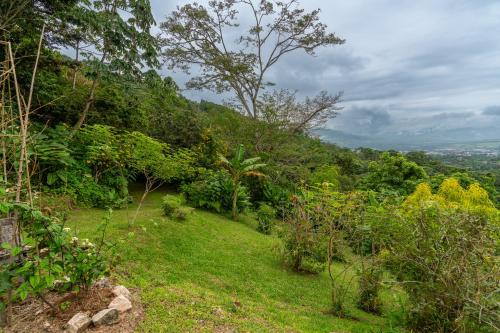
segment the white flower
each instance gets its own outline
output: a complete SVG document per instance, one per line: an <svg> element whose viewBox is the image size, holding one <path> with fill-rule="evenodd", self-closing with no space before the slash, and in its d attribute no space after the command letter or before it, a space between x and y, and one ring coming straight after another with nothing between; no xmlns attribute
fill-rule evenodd
<svg viewBox="0 0 500 333"><path fill-rule="evenodd" d="M74 236L71 238L72 243L73 242L74 243L78 242L78 238Z"/></svg>
<svg viewBox="0 0 500 333"><path fill-rule="evenodd" d="M71 281L70 277L66 276L64 276L65 281L70 282Z"/></svg>
<svg viewBox="0 0 500 333"><path fill-rule="evenodd" d="M70 232L71 229L69 227L65 227L64 229L63 227L63 231L68 232Z"/></svg>

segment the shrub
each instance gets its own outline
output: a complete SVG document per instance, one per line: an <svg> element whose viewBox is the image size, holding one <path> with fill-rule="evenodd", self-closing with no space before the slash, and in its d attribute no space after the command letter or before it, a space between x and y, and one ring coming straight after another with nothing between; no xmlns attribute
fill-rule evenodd
<svg viewBox="0 0 500 333"><path fill-rule="evenodd" d="M380 285L382 276L382 269L375 263L373 262L367 266L363 265L358 273L359 277L358 285L359 287L359 299L358 304L359 308L367 312L379 314L381 309L381 302L379 296Z"/></svg>
<svg viewBox="0 0 500 333"><path fill-rule="evenodd" d="M257 228L258 231L264 234L271 234L272 222L276 215L276 211L270 206L266 204L261 204L258 209L257 212L258 227Z"/></svg>
<svg viewBox="0 0 500 333"><path fill-rule="evenodd" d="M76 162L67 169L47 174L47 184L50 191L56 194L71 196L81 206L105 208L112 208L122 206L128 196L128 192L126 188L128 183L124 177L113 173L105 174L99 183L95 181L94 177L91 175L91 171L88 167Z"/></svg>
<svg viewBox="0 0 500 333"><path fill-rule="evenodd" d="M188 207L179 207L174 210L172 215L175 219L183 221L187 219L188 215L192 213L193 209Z"/></svg>
<svg viewBox="0 0 500 333"><path fill-rule="evenodd" d="M388 152L385 152L380 155L380 160L369 162L369 172L361 180L360 184L363 188L388 193L396 193L402 195L407 195L414 191L417 184L428 178L427 174L423 168L415 163L408 160L400 153L392 155Z"/></svg>
<svg viewBox="0 0 500 333"><path fill-rule="evenodd" d="M68 129L63 126L58 126L53 129L48 129L46 134L39 133L35 135L33 148L36 154L41 172L40 178L49 189L53 193L72 197L73 200L84 206L91 206L103 208L121 206L128 196L128 190L127 171L124 167L124 157L120 148L120 138L112 127L97 125L92 125L78 131L74 140L69 143L68 138Z"/></svg>
<svg viewBox="0 0 500 333"><path fill-rule="evenodd" d="M16 261L3 265L0 275L0 308L3 307L2 300L9 302L13 299L25 300L29 294L40 297L55 310L55 306L43 298L43 293L56 287L65 290L87 290L96 279L108 272L109 262L106 254L110 249L105 240L105 233L110 220L109 214L98 228L100 234L98 242L94 244L86 240L81 240L71 234L70 230L62 225L57 219L44 216L40 211L33 210L23 205L12 205L3 203L1 214L16 210L22 222L25 242L32 246L24 253L22 261ZM13 256L17 256L23 251L20 247L7 243L2 243L2 248L9 251ZM40 255L41 248L45 250L45 256ZM12 298L5 296L12 293Z"/></svg>
<svg viewBox="0 0 500 333"><path fill-rule="evenodd" d="M280 217L284 217L287 211L291 210L291 204L290 200L291 194L289 191L284 188L269 182L264 185L263 192L263 196L266 203L267 203L276 209L276 214Z"/></svg>
<svg viewBox="0 0 500 333"><path fill-rule="evenodd" d="M299 196L294 196L292 199L293 209L289 212L285 218L284 223L279 235L283 242L282 254L285 263L291 267L295 272L318 273L324 270L327 260L327 239L321 228L316 222L314 215L310 210L309 201Z"/></svg>
<svg viewBox="0 0 500 333"><path fill-rule="evenodd" d="M169 216L167 217L172 217L175 211L180 208L181 204L181 200L179 197L171 195L167 195L163 197L162 202L161 208L162 208L164 215Z"/></svg>
<svg viewBox="0 0 500 333"><path fill-rule="evenodd" d="M477 185L473 185L467 190L463 189L456 180L448 179L442 183L437 194L433 194L429 185L425 184L419 185L414 193L408 197L402 206L400 232L396 234L387 263L388 268L393 272L409 296L408 325L420 332L462 332L493 331L498 322L498 276L500 269L498 258L498 212L488 200L488 194Z"/></svg>
<svg viewBox="0 0 500 333"><path fill-rule="evenodd" d="M216 211L217 213L231 211L232 205L233 183L227 172L223 171L213 172L214 171L209 171L201 177L201 179L189 184L181 185L181 192L185 195L186 199L192 206ZM249 198L245 186L241 186L237 189L239 190L237 205L239 211L241 212L250 206Z"/></svg>
<svg viewBox="0 0 500 333"><path fill-rule="evenodd" d="M321 184L325 182L331 184L335 188L339 188L340 184L339 180L340 176L340 171L338 166L334 165L322 165L315 170L309 177L309 182L312 184Z"/></svg>

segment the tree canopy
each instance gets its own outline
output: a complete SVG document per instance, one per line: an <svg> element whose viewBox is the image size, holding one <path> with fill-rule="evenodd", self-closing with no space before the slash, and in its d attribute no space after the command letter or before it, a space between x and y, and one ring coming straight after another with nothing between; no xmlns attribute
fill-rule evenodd
<svg viewBox="0 0 500 333"><path fill-rule="evenodd" d="M301 50L312 56L319 47L343 44L344 40L327 30L327 26L319 20L320 9L316 9L309 12L299 7L297 0L281 1L225 0L219 1L213 0L206 6L195 3L185 5L172 13L160 26L162 31L160 40L163 58L170 68L178 68L189 73L193 67L199 67L200 72L192 77L187 84L188 88L209 89L218 92L231 91L238 102L238 106L242 112L253 118L261 118L260 99L262 90L274 84L267 81L266 76L273 65L290 53ZM299 109L309 116L295 118L308 122L307 118L320 118L319 114L331 114L340 98L323 92L314 101L323 103L305 102ZM241 12L252 13L252 23L242 33L241 20L239 16ZM237 42L233 44L234 34L238 34Z"/></svg>

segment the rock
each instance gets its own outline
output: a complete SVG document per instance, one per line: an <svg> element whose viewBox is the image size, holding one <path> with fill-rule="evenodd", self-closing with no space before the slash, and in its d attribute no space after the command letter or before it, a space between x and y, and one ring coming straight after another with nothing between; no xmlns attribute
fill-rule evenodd
<svg viewBox="0 0 500 333"><path fill-rule="evenodd" d="M98 280L94 283L94 287L98 289L112 288L112 285L109 279L105 277L102 278Z"/></svg>
<svg viewBox="0 0 500 333"><path fill-rule="evenodd" d="M113 289L112 291L115 296L119 296L121 295L125 297L129 300L131 299L131 294L129 290L125 287L121 285L119 285L114 288Z"/></svg>
<svg viewBox="0 0 500 333"><path fill-rule="evenodd" d="M43 325L44 332L49 333L53 332L52 331L52 327L51 324L47 321L45 321Z"/></svg>
<svg viewBox="0 0 500 333"><path fill-rule="evenodd" d="M68 322L65 326L65 332L70 333L78 333L82 332L91 324L91 320L87 314L83 313L79 313L75 314Z"/></svg>
<svg viewBox="0 0 500 333"><path fill-rule="evenodd" d="M107 325L111 325L115 324L119 322L119 313L117 309L115 308L111 308L109 309L105 309L99 312L92 317L92 322L94 326Z"/></svg>
<svg viewBox="0 0 500 333"><path fill-rule="evenodd" d="M123 295L119 295L119 296L112 300L108 307L108 309L115 309L122 313L132 309L132 305L130 301L124 296Z"/></svg>

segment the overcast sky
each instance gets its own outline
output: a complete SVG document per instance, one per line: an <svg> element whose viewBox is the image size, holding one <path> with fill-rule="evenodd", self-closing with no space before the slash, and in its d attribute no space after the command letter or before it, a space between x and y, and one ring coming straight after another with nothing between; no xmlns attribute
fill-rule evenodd
<svg viewBox="0 0 500 333"><path fill-rule="evenodd" d="M315 58L299 52L282 59L267 77L279 87L297 90L301 96L314 95L322 90L344 92L344 109L339 117L329 122L328 127L356 134L380 134L404 130L449 129L473 127L479 131L483 128L498 128L498 139L500 139L500 0L301 0L301 6L307 9L322 8L321 20L328 25L329 30L346 39L346 45L320 49ZM176 6L191 2L184 0L152 0L153 10L157 22L161 22ZM220 98L215 93L192 91L183 93L188 97L198 100L202 98L220 102ZM186 80L183 74L166 72L182 84Z"/></svg>

